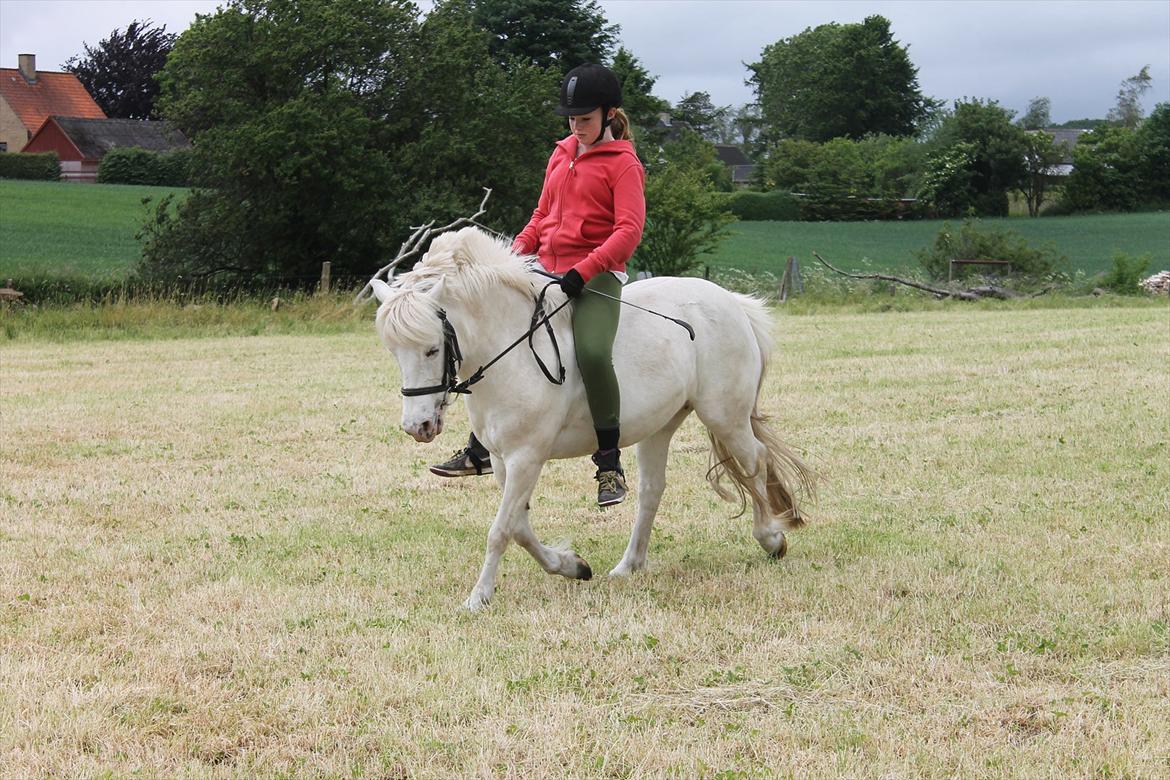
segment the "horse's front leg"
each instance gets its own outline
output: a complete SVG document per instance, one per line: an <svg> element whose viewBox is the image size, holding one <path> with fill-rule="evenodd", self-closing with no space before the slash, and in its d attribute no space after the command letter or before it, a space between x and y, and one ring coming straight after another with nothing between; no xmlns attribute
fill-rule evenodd
<svg viewBox="0 0 1170 780"><path fill-rule="evenodd" d="M645 568L648 545L653 524L666 483L666 470L670 441L676 430L690 413L689 409L684 408L659 431L638 443L637 448L639 470L637 518L626 550L620 562L608 573L612 577L623 577Z"/></svg>
<svg viewBox="0 0 1170 780"><path fill-rule="evenodd" d="M478 611L488 604L494 592L496 574L502 554L515 534L518 523L527 526L526 508L540 473L543 462L533 457L520 456L503 460L493 454L493 469L503 488L503 496L495 518L488 532L487 547L484 563L478 581L463 606L472 611ZM497 461L503 464L502 470L496 466Z"/></svg>

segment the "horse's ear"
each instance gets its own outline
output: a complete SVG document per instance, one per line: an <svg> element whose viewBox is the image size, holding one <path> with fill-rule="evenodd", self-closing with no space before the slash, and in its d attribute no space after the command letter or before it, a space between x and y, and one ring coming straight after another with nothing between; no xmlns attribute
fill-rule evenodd
<svg viewBox="0 0 1170 780"><path fill-rule="evenodd" d="M391 289L389 285L378 279L373 279L370 283L373 292L379 303L383 303L390 297Z"/></svg>

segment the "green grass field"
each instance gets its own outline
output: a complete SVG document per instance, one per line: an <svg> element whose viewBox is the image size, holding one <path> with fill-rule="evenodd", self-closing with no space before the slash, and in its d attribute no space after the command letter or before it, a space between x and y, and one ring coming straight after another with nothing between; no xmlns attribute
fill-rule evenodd
<svg viewBox="0 0 1170 780"><path fill-rule="evenodd" d="M731 237L703 262L714 268L737 268L747 272L782 273L787 256L796 256L804 266L814 264L813 250L838 267L850 270L862 269L900 271L918 268L914 250L929 248L945 220L927 221L818 223L804 222L744 222L733 225ZM1069 259L1067 272L1081 271L1090 276L1110 268L1112 252L1119 250L1132 255L1150 254L1154 257L1150 272L1170 268L1170 212L1071 216L1065 217L982 219L985 225L1014 231L1036 246L1051 242Z"/></svg>
<svg viewBox="0 0 1170 780"><path fill-rule="evenodd" d="M399 430L399 377L368 321L332 333L93 341L38 337L0 343L0 692L0 777L395 778L506 777L556 778L969 777L1152 778L1170 775L1170 569L1167 308L1159 307L1023 310L954 306L931 312L778 316L776 358L761 393L774 425L826 478L806 529L791 534L787 559L768 560L751 537L750 522L708 490L706 435L692 419L677 433L647 571L617 582L601 575L621 557L635 512L632 502L602 513L592 504L592 468L584 459L549 464L532 502L534 528L546 540L569 539L599 575L587 583L550 577L514 545L505 556L490 610L472 617L456 609L475 579L498 493L492 479L441 480L425 469L465 440L464 404L451 406L448 430L433 446L417 445Z"/></svg>
<svg viewBox="0 0 1170 780"><path fill-rule="evenodd" d="M30 276L57 278L82 278L100 281L121 280L141 255L141 246L134 237L145 221L148 212L142 201L149 197L154 203L170 193L183 194L184 189L119 185L83 185L70 183L0 180L0 281Z"/></svg>
<svg viewBox="0 0 1170 780"><path fill-rule="evenodd" d="M0 180L0 280L30 276L116 281L123 278L141 253L135 237L147 213L143 198L158 199L183 190L115 185L88 185ZM788 255L797 256L805 265L814 263L812 250L846 269L874 268L905 271L916 268L914 251L930 246L943 221L863 223L747 222L733 225L730 238L703 262L716 269L736 268L749 273L780 272ZM1136 214L984 220L989 224L1008 228L1037 243L1052 242L1070 259L1068 270L1092 275L1109 268L1112 251L1154 255L1152 271L1170 268L1170 212Z"/></svg>

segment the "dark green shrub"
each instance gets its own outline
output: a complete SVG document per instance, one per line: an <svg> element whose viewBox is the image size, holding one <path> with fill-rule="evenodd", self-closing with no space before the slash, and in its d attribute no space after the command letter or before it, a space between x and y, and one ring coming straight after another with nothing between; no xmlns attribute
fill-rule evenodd
<svg viewBox="0 0 1170 780"><path fill-rule="evenodd" d="M46 153L6 153L0 154L0 178L36 180L59 180L61 171L59 157L55 151Z"/></svg>
<svg viewBox="0 0 1170 780"><path fill-rule="evenodd" d="M632 266L639 271L647 271L657 276L683 276L695 271L700 264L700 255L711 252L727 235L727 225L735 220L722 207L720 193L716 192L702 170L683 168L671 162L648 173L645 189L647 209L643 238L632 259Z"/></svg>
<svg viewBox="0 0 1170 780"><path fill-rule="evenodd" d="M931 248L916 253L919 262L933 279L946 280L950 272L950 261L955 259L978 260L1002 260L1011 262L1011 275L1022 280L1039 281L1061 271L1067 261L1066 257L1058 254L1054 245L1048 244L1040 248L1031 247L1021 236L1012 231L984 227L977 220L966 219L956 231L949 223L944 223ZM995 273L990 266L957 266L954 271L955 277Z"/></svg>
<svg viewBox="0 0 1170 780"><path fill-rule="evenodd" d="M742 221L795 221L801 219L799 199L789 193L781 191L759 192L744 190L723 195L726 210Z"/></svg>
<svg viewBox="0 0 1170 780"><path fill-rule="evenodd" d="M1062 207L1070 212L1160 210L1170 202L1170 104L1163 103L1156 107L1152 115L1135 130L1123 127L1102 126L1083 136L1073 152L1074 168L1062 193Z"/></svg>
<svg viewBox="0 0 1170 780"><path fill-rule="evenodd" d="M1114 292L1125 295L1137 295L1144 292L1143 288L1138 285L1144 279L1152 263L1152 255L1148 253L1138 256L1132 256L1120 251L1116 251L1111 256L1112 266L1104 275L1101 281L1101 286Z"/></svg>
<svg viewBox="0 0 1170 780"><path fill-rule="evenodd" d="M135 147L113 149L104 156L99 164L98 183L183 187L189 185L191 153L188 149L161 153Z"/></svg>

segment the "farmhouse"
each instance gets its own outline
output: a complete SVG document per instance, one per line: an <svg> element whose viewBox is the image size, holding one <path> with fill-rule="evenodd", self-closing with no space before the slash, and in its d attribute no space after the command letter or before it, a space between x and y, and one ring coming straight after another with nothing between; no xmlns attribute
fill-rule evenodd
<svg viewBox="0 0 1170 780"><path fill-rule="evenodd" d="M733 187L742 188L750 186L758 166L752 163L740 147L729 144L715 144L717 159L730 170Z"/></svg>
<svg viewBox="0 0 1170 780"><path fill-rule="evenodd" d="M63 180L95 182L101 157L114 148L138 147L149 151L164 152L189 147L190 143L182 133L165 122L128 119L92 119L58 116L49 116L24 148L25 152L56 152L60 158Z"/></svg>
<svg viewBox="0 0 1170 780"><path fill-rule="evenodd" d="M51 115L99 119L105 119L106 115L89 94L74 74L57 72L37 72L34 54L19 54L17 68L0 68L0 152L20 152Z"/></svg>
<svg viewBox="0 0 1170 780"><path fill-rule="evenodd" d="M1059 128L1049 128L1031 132L1042 132L1051 136L1056 146L1063 148L1064 152L1061 162L1047 170L1046 175L1059 179L1066 177L1071 174L1074 166L1072 152L1079 142L1081 136L1090 131L1083 129Z"/></svg>

